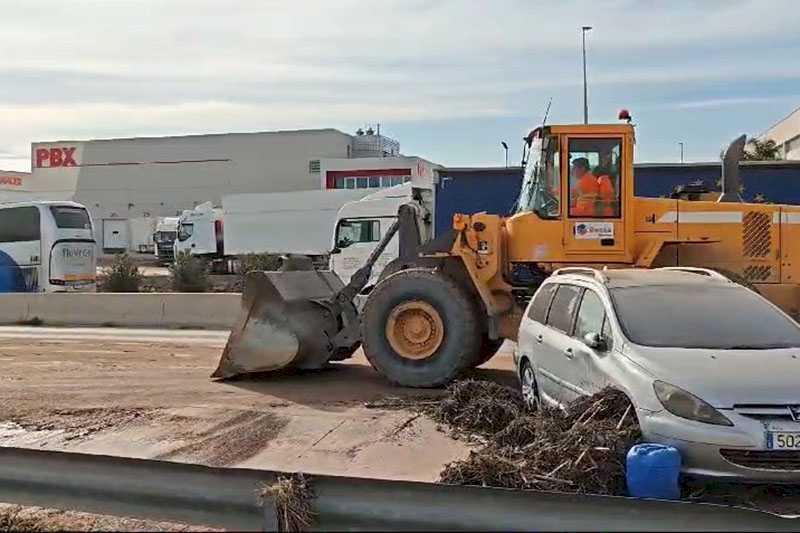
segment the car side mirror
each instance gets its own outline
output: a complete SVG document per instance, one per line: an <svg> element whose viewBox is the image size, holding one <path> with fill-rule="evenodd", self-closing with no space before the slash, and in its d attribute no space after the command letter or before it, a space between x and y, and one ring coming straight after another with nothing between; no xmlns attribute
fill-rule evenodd
<svg viewBox="0 0 800 533"><path fill-rule="evenodd" d="M328 253L332 255L335 254L339 254L341 253L341 249L337 246L338 247L335 247Z"/></svg>
<svg viewBox="0 0 800 533"><path fill-rule="evenodd" d="M598 351L606 351L608 345L606 340L600 333L594 332L589 333L585 334L583 340L586 345L591 348Z"/></svg>

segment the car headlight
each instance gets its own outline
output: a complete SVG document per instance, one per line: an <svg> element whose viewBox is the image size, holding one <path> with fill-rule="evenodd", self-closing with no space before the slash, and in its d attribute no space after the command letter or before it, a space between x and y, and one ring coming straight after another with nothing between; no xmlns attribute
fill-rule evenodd
<svg viewBox="0 0 800 533"><path fill-rule="evenodd" d="M716 425L729 426L733 426L732 422L716 409L706 402L686 391L668 383L656 380L653 384L654 390L658 399L667 411L679 417L700 422Z"/></svg>

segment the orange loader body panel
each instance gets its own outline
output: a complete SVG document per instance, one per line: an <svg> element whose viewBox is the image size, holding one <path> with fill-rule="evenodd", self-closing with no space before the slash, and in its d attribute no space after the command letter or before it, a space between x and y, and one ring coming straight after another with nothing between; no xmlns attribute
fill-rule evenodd
<svg viewBox="0 0 800 533"><path fill-rule="evenodd" d="M633 192L633 128L629 125L550 126L550 134L559 139L561 154L561 185L558 192L562 206L569 206L569 165L565 158L568 139L588 137L599 138L607 137L623 138L620 183L621 212L618 218L571 217L568 209L563 209L558 218L545 219L532 212L523 212L507 217L482 213L454 216L454 228L457 233L450 255L461 259L499 337L515 340L523 309L513 296L508 274L515 263L526 263L547 273L563 266L624 267L693 266L712 268L735 274L756 287L758 291L795 318L800 317L800 207L785 205L683 200L660 198L635 198ZM600 227L607 238L585 238L586 225Z"/></svg>

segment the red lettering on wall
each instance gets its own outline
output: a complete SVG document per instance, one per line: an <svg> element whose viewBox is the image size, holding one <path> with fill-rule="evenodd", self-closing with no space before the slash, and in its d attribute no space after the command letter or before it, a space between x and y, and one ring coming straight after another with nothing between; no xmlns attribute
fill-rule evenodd
<svg viewBox="0 0 800 533"><path fill-rule="evenodd" d="M36 167L39 168L43 167L45 161L49 160L49 155L50 151L48 149L40 148L36 150Z"/></svg>
<svg viewBox="0 0 800 533"><path fill-rule="evenodd" d="M0 185L22 186L22 178L17 176L0 176Z"/></svg>
<svg viewBox="0 0 800 533"><path fill-rule="evenodd" d="M77 164L73 157L73 155L76 149L75 147L63 148L63 166L68 167L72 167L77 166Z"/></svg>
<svg viewBox="0 0 800 533"><path fill-rule="evenodd" d="M50 150L50 167L61 167L63 163L63 153L61 149L55 148Z"/></svg>
<svg viewBox="0 0 800 533"><path fill-rule="evenodd" d="M47 168L70 167L79 166L74 157L76 147L64 147L62 148L49 148L51 149L41 148L37 149L35 153L36 165L37 168Z"/></svg>

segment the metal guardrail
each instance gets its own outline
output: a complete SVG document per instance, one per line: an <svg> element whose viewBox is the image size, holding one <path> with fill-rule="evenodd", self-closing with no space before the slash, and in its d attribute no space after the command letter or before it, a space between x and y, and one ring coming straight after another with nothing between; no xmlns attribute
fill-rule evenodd
<svg viewBox="0 0 800 533"><path fill-rule="evenodd" d="M578 530L723 531L795 531L800 529L800 519L789 519L755 511L713 505L599 496L440 485L436 484L310 475L315 496L312 505L316 515L312 530ZM279 473L265 470L222 468L149 460L0 447L0 502L48 507L157 520L166 520L240 530L275 530L277 523L273 502L260 500L261 488L274 482Z"/></svg>

